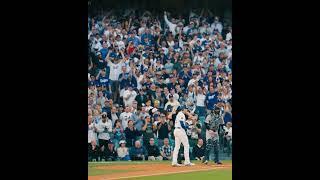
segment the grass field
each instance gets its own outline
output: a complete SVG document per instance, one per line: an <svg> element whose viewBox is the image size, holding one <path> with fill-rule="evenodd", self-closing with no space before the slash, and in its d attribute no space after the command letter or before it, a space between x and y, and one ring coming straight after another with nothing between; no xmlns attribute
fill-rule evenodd
<svg viewBox="0 0 320 180"><path fill-rule="evenodd" d="M136 162L88 162L88 174L90 177L89 179L94 178L98 179L98 177L104 177L103 179L109 179L105 177L114 177L113 179L117 179L118 175L122 175L120 179L136 179L140 180L144 179L149 180L172 179L179 179L183 180L190 179L199 179L204 180L208 179L225 180L232 180L232 168L215 169L205 170L201 170L194 172L183 172L171 174L162 173L161 175L153 175L141 177L138 176L133 178L126 178L122 174L134 173L139 170L139 166L149 167L150 166L166 166L170 168L179 172L180 168L174 169L168 165L172 162L166 161L148 161L140 162L134 161ZM197 165L188 169L192 169L198 167L206 167L199 162L193 161ZM232 164L232 160L221 161L225 164ZM131 166L135 166L135 168L129 167ZM114 169L115 166L118 169ZM147 172L150 173L150 170Z"/></svg>
<svg viewBox="0 0 320 180"><path fill-rule="evenodd" d="M222 170L202 171L198 172L184 173L175 174L156 176L151 176L138 178L134 178L134 179L141 180L157 180L168 179L183 180L189 179L208 180L232 180L232 171L231 169L225 170L224 169Z"/></svg>

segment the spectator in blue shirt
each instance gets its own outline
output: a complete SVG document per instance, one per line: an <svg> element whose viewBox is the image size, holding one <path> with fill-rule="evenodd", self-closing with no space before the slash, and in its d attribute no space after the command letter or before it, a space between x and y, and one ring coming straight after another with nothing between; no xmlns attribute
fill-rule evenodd
<svg viewBox="0 0 320 180"><path fill-rule="evenodd" d="M104 69L102 69L97 76L98 83L102 86L106 87L106 90L109 91L110 91L111 87L110 85L110 81L106 73L106 70Z"/></svg>
<svg viewBox="0 0 320 180"><path fill-rule="evenodd" d="M209 92L206 96L206 102L207 108L208 110L212 110L214 109L214 105L216 105L218 101L218 92L216 92L215 93L214 88L215 87L211 86L210 85Z"/></svg>
<svg viewBox="0 0 320 180"><path fill-rule="evenodd" d="M147 157L147 153L146 149L142 146L141 147L141 142L139 141L135 141L135 146L132 148L131 149L129 155L130 153L130 159L134 161L138 161L145 160L145 157Z"/></svg>
<svg viewBox="0 0 320 180"><path fill-rule="evenodd" d="M129 42L131 42L132 41L135 47L138 47L139 43L140 45L140 40L137 36L136 38L136 34L133 32L129 32L129 34L128 32L129 36L127 40Z"/></svg>
<svg viewBox="0 0 320 180"><path fill-rule="evenodd" d="M105 43L103 43L103 47L100 51L102 59L105 59L108 53L108 51L107 44Z"/></svg>

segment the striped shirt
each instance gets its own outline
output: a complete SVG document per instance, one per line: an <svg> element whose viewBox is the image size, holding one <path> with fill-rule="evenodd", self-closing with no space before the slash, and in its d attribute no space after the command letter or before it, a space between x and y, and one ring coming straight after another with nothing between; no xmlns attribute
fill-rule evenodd
<svg viewBox="0 0 320 180"><path fill-rule="evenodd" d="M167 157L170 156L171 156L171 152L173 152L173 147L169 145L167 146L163 145L160 149L160 151L164 153Z"/></svg>

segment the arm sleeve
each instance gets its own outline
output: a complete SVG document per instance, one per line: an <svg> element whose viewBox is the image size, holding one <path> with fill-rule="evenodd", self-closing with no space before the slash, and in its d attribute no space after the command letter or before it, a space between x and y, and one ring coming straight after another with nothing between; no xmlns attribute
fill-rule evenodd
<svg viewBox="0 0 320 180"><path fill-rule="evenodd" d="M179 121L182 128L186 130L188 129L187 123L186 125L183 121Z"/></svg>
<svg viewBox="0 0 320 180"><path fill-rule="evenodd" d="M168 20L167 15L164 15L164 17L166 24L170 27L168 28L172 28L173 24L174 23L172 23Z"/></svg>

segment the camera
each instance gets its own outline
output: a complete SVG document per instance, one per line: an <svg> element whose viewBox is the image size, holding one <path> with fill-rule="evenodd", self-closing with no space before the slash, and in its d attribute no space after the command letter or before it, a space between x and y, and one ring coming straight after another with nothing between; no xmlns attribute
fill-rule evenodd
<svg viewBox="0 0 320 180"><path fill-rule="evenodd" d="M108 116L104 114L103 113L102 118L106 118Z"/></svg>

